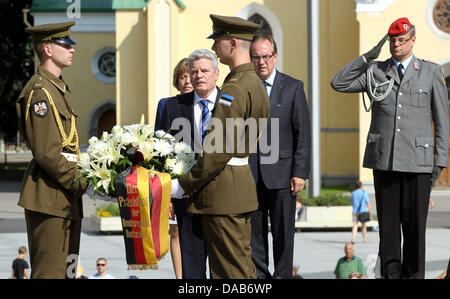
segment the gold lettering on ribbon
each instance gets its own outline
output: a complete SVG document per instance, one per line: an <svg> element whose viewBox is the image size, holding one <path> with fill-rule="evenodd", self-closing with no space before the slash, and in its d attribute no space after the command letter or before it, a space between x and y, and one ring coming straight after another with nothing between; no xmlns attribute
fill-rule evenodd
<svg viewBox="0 0 450 299"><path fill-rule="evenodd" d="M133 220L127 220L122 218L122 223L123 227L149 227L150 225L149 221L143 220L139 221Z"/></svg>
<svg viewBox="0 0 450 299"><path fill-rule="evenodd" d="M126 230L126 237L129 238L133 239L136 238L147 238L149 237L149 233L145 231L143 232L138 232Z"/></svg>
<svg viewBox="0 0 450 299"><path fill-rule="evenodd" d="M132 199L126 198L119 196L118 201L119 199L119 206L122 207L140 207L141 204L139 199ZM147 204L148 206L148 202L147 200Z"/></svg>

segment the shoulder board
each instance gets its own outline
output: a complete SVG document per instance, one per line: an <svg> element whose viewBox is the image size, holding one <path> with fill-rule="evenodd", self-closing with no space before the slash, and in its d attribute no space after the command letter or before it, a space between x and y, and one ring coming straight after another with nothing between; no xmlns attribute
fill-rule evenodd
<svg viewBox="0 0 450 299"><path fill-rule="evenodd" d="M432 61L427 60L423 59L422 60L423 62L427 62L435 65L439 65L438 64Z"/></svg>
<svg viewBox="0 0 450 299"><path fill-rule="evenodd" d="M40 89L42 86L42 76L38 75L36 75L33 86L33 89Z"/></svg>

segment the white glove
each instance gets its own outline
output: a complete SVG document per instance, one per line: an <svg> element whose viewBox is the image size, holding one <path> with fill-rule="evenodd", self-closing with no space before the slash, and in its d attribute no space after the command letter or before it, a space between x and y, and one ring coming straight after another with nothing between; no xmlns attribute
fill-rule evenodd
<svg viewBox="0 0 450 299"><path fill-rule="evenodd" d="M178 181L178 179L172 179L171 182L171 197L174 198L182 198L186 197L185 192L181 186Z"/></svg>

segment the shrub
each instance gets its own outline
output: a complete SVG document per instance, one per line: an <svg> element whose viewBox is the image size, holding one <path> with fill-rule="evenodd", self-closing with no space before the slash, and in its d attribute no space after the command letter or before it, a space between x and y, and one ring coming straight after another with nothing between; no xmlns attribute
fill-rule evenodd
<svg viewBox="0 0 450 299"><path fill-rule="evenodd" d="M321 195L317 197L306 197L302 199L302 204L305 206L346 206L351 205L350 200L350 196L344 193L340 193L336 194L337 193L333 194L327 194Z"/></svg>
<svg viewBox="0 0 450 299"><path fill-rule="evenodd" d="M110 203L108 204L97 208L96 215L102 217L107 217L120 216L120 214L119 207L117 203Z"/></svg>

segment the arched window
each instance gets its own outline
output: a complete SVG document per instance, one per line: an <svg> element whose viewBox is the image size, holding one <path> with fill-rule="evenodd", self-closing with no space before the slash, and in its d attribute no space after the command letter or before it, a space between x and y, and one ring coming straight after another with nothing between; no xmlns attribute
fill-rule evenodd
<svg viewBox="0 0 450 299"><path fill-rule="evenodd" d="M114 100L108 100L101 103L94 108L90 114L88 118L88 137L96 136L99 137L102 135L103 131L110 133L112 128L112 127L116 125L116 105Z"/></svg>
<svg viewBox="0 0 450 299"><path fill-rule="evenodd" d="M283 72L283 33L281 25L278 19L274 13L267 7L263 5L256 3L251 3L238 12L237 16L243 18L261 25L263 30L270 32L273 36L276 42L278 50L278 59L276 65L277 70Z"/></svg>
<svg viewBox="0 0 450 299"><path fill-rule="evenodd" d="M105 132L111 133L112 128L116 125L116 110L114 109L110 109L106 111L100 116L98 123L97 137L101 137L104 131Z"/></svg>
<svg viewBox="0 0 450 299"><path fill-rule="evenodd" d="M268 32L272 34L273 34L272 29L270 25L266 19L259 14L257 13L254 14L248 18L248 20L254 23L261 25L261 30Z"/></svg>

